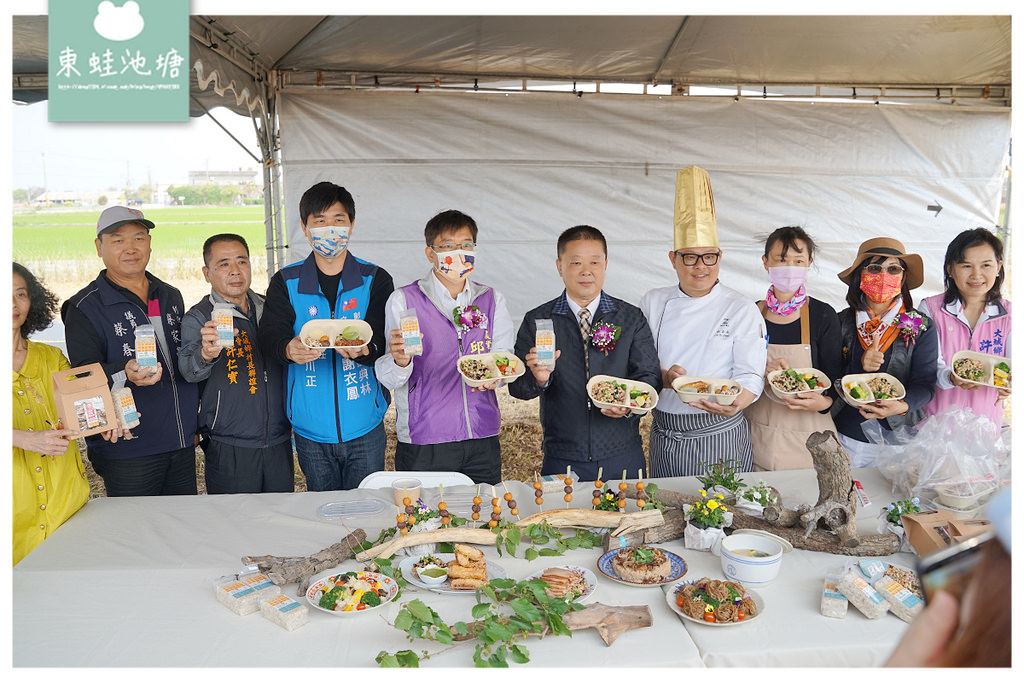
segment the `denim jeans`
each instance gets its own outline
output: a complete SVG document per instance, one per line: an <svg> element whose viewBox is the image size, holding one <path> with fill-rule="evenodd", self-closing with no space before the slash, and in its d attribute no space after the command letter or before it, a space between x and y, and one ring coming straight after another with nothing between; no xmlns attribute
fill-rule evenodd
<svg viewBox="0 0 1024 683"><path fill-rule="evenodd" d="M357 488L362 479L371 473L384 470L385 464L386 433L382 422L367 434L349 441L336 444L325 444L310 440L296 433L294 435L296 452L300 467L306 479L307 491L343 490Z"/></svg>

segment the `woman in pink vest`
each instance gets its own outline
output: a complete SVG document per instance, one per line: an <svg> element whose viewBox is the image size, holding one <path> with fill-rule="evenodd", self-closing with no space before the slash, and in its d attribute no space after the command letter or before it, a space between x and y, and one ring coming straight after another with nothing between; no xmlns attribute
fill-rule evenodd
<svg viewBox="0 0 1024 683"><path fill-rule="evenodd" d="M939 336L939 353L937 363L937 384L935 397L926 407L927 415L933 415L957 407L971 409L975 414L987 416L998 426L1003 425L1003 399L1009 396L1010 391L964 381L951 372L951 360L956 351L967 350L1009 358L1011 325L1011 304L1001 297L1001 286L1005 276L1002 257L1003 247L1001 240L987 229L977 228L962 232L948 245L944 265L944 293L930 297L921 302L920 310L933 319Z"/></svg>

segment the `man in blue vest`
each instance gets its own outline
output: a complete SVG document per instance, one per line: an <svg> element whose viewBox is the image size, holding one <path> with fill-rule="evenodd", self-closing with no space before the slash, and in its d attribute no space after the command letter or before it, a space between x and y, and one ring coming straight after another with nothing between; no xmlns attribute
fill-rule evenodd
<svg viewBox="0 0 1024 683"><path fill-rule="evenodd" d="M115 205L102 211L97 224L95 246L105 266L96 279L69 299L62 308L68 354L72 367L100 362L109 378L123 371L132 390L142 423L131 430L132 439L109 439L98 436L87 437L88 455L94 469L104 480L107 496L174 495L197 494L195 461L198 397L197 386L188 383L177 370L176 359L181 340L181 325L185 309L180 291L146 271L151 255L150 230L156 226L138 210ZM135 332L138 325L152 325L156 334L158 364L153 368L139 366L135 354Z"/></svg>
<svg viewBox="0 0 1024 683"><path fill-rule="evenodd" d="M303 261L288 265L273 276L268 287L264 315L257 337L265 357L287 365L285 408L293 428L298 462L305 476L308 491L353 489L370 473L383 470L386 438L382 420L390 401L374 374L374 363L388 347L384 328L385 304L394 287L392 277L381 267L354 257L347 248L354 227L355 211L353 196L344 188L325 180L305 191L299 203L301 227L313 250ZM304 324L313 319L363 319L374 331L368 344L356 347L309 348L298 335Z"/></svg>

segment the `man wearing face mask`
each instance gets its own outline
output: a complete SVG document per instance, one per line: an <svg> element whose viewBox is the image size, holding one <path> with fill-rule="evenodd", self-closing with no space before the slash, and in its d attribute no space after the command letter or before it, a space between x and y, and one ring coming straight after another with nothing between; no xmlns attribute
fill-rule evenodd
<svg viewBox="0 0 1024 683"><path fill-rule="evenodd" d="M815 368L831 379L841 376L842 347L839 322L836 312L830 305L808 295L805 284L816 248L815 242L801 227L787 226L775 230L767 237L762 261L771 283L764 300L757 303L767 326L768 338L766 376L776 370ZM837 430L828 412L835 398L835 391L831 386L777 397L768 386L760 397L745 412L750 428L755 470L770 470L808 468L812 466L811 456L805 445L807 437L815 431Z"/></svg>
<svg viewBox="0 0 1024 683"><path fill-rule="evenodd" d="M376 380L373 365L385 350L384 305L394 288L392 277L381 267L354 257L347 248L354 227L355 211L353 196L344 188L325 180L305 191L299 203L301 227L313 250L305 260L287 266L274 275L268 287L264 316L258 335L263 354L288 366L285 399L287 413L291 419L299 464L305 476L308 490L335 490L355 488L370 473L384 469L386 438L382 420L390 399ZM369 344L358 347L335 347L329 350L309 348L297 336L305 323L314 319L363 319L374 330Z"/></svg>
<svg viewBox="0 0 1024 683"><path fill-rule="evenodd" d="M511 357L514 340L512 322L503 296L492 288L468 279L475 268L478 228L473 218L457 210L446 210L429 219L424 230L426 259L432 264L431 272L421 279L395 290L387 300L385 328L390 330L389 353L381 356L375 366L380 383L394 392L397 412L395 470L460 471L479 483L496 483L502 480L499 438L500 414L494 390L500 385L498 380L471 389L462 380L457 364L461 355L495 352ZM406 351L400 320L412 311L418 320L423 352L415 357Z"/></svg>

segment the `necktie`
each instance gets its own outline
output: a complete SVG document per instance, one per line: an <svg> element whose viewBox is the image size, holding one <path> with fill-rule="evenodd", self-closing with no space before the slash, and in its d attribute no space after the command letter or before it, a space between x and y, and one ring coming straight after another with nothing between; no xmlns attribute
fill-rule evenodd
<svg viewBox="0 0 1024 683"><path fill-rule="evenodd" d="M579 316L579 320L581 335L585 343L589 342L591 334L590 313L588 309L584 308L580 310Z"/></svg>

